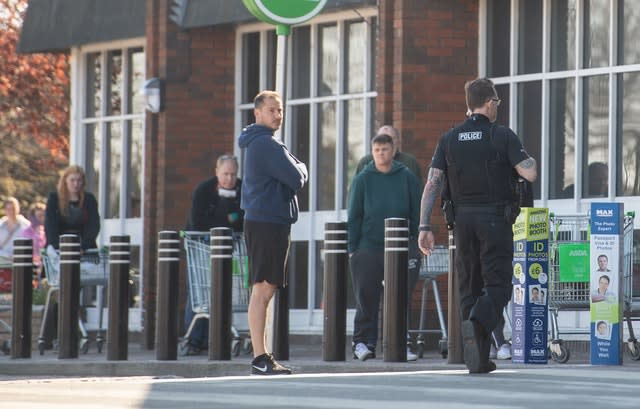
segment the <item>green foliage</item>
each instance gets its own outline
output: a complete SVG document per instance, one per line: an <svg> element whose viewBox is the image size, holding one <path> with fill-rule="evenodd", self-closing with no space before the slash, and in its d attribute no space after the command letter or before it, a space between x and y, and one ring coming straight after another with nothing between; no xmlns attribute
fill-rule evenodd
<svg viewBox="0 0 640 409"><path fill-rule="evenodd" d="M49 287L46 283L46 279L36 288L33 289L32 298L32 305L44 305L46 301L46 297L49 289Z"/></svg>

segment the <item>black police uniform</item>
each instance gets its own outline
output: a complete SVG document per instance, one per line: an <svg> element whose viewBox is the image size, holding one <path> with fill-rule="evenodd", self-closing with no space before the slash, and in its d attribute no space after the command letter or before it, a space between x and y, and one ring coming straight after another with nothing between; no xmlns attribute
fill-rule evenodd
<svg viewBox="0 0 640 409"><path fill-rule="evenodd" d="M454 232L456 241L456 268L459 286L461 320L477 320L489 334L494 329L503 309L511 298L512 285L513 235L512 230L514 206L513 185L514 166L529 157L516 134L508 128L491 124L486 115L474 114L463 123L444 134L441 138L435 152L431 166L445 172L455 216Z"/></svg>

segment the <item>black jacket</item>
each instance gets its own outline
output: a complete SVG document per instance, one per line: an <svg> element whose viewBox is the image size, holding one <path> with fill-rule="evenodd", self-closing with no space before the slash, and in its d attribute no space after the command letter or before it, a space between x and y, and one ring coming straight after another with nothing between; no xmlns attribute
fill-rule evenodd
<svg viewBox="0 0 640 409"><path fill-rule="evenodd" d="M186 230L195 231L207 231L214 227L229 227L235 232L241 232L243 228L244 212L240 209L241 191L242 182L238 178L234 190L236 194L235 198L221 198L218 193L218 182L217 177L212 177L199 184L194 191L192 199L192 205L187 223Z"/></svg>
<svg viewBox="0 0 640 409"><path fill-rule="evenodd" d="M81 242L81 247L83 250L97 248L96 240L100 230L100 217L98 211L97 201L94 195L89 192L85 192L80 223L73 223L66 217L61 214L58 202L58 194L55 192L51 192L48 197L46 206L45 229L47 243L58 249L59 247L59 237L63 234L79 234Z"/></svg>

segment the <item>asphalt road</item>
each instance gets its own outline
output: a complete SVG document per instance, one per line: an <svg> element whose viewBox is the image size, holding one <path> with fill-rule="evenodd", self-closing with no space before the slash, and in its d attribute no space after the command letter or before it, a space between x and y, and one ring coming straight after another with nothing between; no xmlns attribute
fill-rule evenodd
<svg viewBox="0 0 640 409"><path fill-rule="evenodd" d="M274 377L162 378L143 377L103 378L0 379L0 408L15 409L81 409L159 408L176 409L229 408L364 409L428 408L447 409L500 409L505 408L548 409L563 408L595 409L640 408L640 372L637 367L606 367L573 365L569 367L541 367L502 369L487 375L469 375L466 370L439 370L385 373L331 374L308 374Z"/></svg>

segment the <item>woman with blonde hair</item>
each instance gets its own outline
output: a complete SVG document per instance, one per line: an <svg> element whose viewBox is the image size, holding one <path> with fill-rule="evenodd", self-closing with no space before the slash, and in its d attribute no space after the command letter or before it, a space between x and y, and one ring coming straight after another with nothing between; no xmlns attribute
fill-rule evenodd
<svg viewBox="0 0 640 409"><path fill-rule="evenodd" d="M29 227L30 223L24 216L20 214L20 205L18 201L15 197L9 197L3 202L3 207L5 215L0 219L0 259L11 260L13 253L13 240L21 237L22 232Z"/></svg>
<svg viewBox="0 0 640 409"><path fill-rule="evenodd" d="M0 292L10 292L12 278L11 262L13 254L13 240L20 237L22 233L30 224L28 220L20 214L20 206L18 200L13 197L8 197L3 203L3 208L5 215L0 220Z"/></svg>
<svg viewBox="0 0 640 409"><path fill-rule="evenodd" d="M96 240L100 229L100 221L96 197L92 193L85 191L86 181L84 170L80 166L72 165L64 170L59 180L56 191L49 194L46 206L45 229L47 243L57 249L59 248L59 237L63 234L76 234L80 236L82 250L97 248Z"/></svg>

